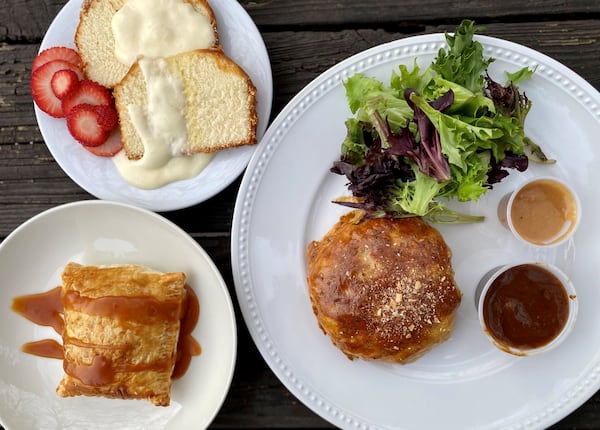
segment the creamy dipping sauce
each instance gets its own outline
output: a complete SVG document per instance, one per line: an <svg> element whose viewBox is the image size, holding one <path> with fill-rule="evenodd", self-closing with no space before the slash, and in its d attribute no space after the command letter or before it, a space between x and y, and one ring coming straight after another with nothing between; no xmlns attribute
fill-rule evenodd
<svg viewBox="0 0 600 430"><path fill-rule="evenodd" d="M113 15L111 26L115 41L115 55L121 63L130 66L141 56L154 58L171 56L183 52L212 47L215 43L215 34L209 17L196 11L192 5L181 0L127 0L123 6Z"/></svg>
<svg viewBox="0 0 600 430"><path fill-rule="evenodd" d="M513 229L526 241L538 245L549 245L557 242L574 230L578 215L578 211L576 199L569 189L560 182L550 179L540 179L528 183L516 193L512 200L509 214Z"/></svg>
<svg viewBox="0 0 600 430"><path fill-rule="evenodd" d="M565 288L560 280L548 270L535 264L523 264L511 268L502 273L492 282L483 300L483 317L485 328L499 346L504 346L524 350L536 348L546 345L556 338L565 326L569 315L569 298Z"/></svg>
<svg viewBox="0 0 600 430"><path fill-rule="evenodd" d="M187 123L183 114L185 102L182 83L169 71L167 63L162 59L143 58L138 61L146 83L147 103L145 107L133 105L128 105L128 112L144 147L144 155L138 160L130 160L122 150L112 158L122 177L131 184L141 189L155 189L175 181L196 177L207 165L215 154L197 154L185 156L181 153L187 138Z"/></svg>

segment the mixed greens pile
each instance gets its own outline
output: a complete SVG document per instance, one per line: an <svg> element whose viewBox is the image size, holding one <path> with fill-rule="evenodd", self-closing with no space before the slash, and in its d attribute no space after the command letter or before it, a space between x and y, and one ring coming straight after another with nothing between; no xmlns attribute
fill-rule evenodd
<svg viewBox="0 0 600 430"><path fill-rule="evenodd" d="M448 50L441 48L434 62L424 71L415 62L411 71L403 64L393 73L389 87L376 79L358 73L344 82L348 103L354 117L347 120L347 136L342 144L340 160L335 162L330 171L347 177L354 199L336 202L344 205L365 210L370 217L398 217L423 216L435 222L472 222L483 218L452 211L443 203L442 199L455 198L459 201L474 201L509 174L507 169L527 170L530 157L543 162L548 161L540 149L524 135L524 122L532 104L516 86L535 72L526 67L513 74L507 73L507 85L501 85L490 78L486 70L494 58L484 59L482 44L473 39L475 28L473 21L464 20L453 35L446 34Z"/></svg>

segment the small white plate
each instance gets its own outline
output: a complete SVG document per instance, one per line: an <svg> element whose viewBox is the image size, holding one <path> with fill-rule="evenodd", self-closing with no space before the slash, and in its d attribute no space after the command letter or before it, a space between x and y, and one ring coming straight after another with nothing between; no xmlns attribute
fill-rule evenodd
<svg viewBox="0 0 600 430"><path fill-rule="evenodd" d="M600 312L600 290L597 286L600 236L600 201L598 197L600 146L600 93L571 70L541 53L511 42L480 36L485 56L497 58L490 68L490 75L504 84L503 71L513 72L525 66L538 66L533 78L520 85L534 104L526 122L526 133L558 162L551 166L532 165L523 175L512 174L475 204L458 204L452 208L487 217L484 223L465 225L436 225L453 251L453 267L464 298L457 312L452 337L415 362L404 366L347 359L320 330L311 308L306 281L305 249L310 241L320 239L347 209L331 203L332 199L348 194L345 178L328 172L334 161L340 158L340 146L346 134L345 120L351 116L342 82L358 71L387 83L400 63L412 69L415 59L424 71L445 43L442 33L398 40L367 50L336 65L308 85L282 110L265 134L244 175L236 203L232 228L232 266L239 304L251 335L268 364L289 390L315 412L339 427L355 429L377 428L416 429L535 429L547 427L577 408L600 388ZM518 359L495 349L480 329L474 297L476 284L487 271L502 264L541 260L555 264L572 277L578 296L580 313L574 330L560 347L540 356ZM550 175L564 178L579 194L582 206L581 224L573 239L557 248L540 250L521 245L500 223L495 212L500 199L527 177Z"/></svg>
<svg viewBox="0 0 600 430"><path fill-rule="evenodd" d="M0 314L0 423L8 430L44 428L50 430L113 429L134 430L150 429L173 430L200 429L208 426L219 410L229 389L235 365L237 341L235 316L227 288L218 270L204 250L187 234L171 222L152 212L125 204L93 200L68 204L48 210L24 223L6 238L0 246L0 272L2 276L0 295L3 310ZM60 275L65 264L70 261L86 264L142 264L160 271L181 271L186 273L188 282L197 294L200 305L200 317L193 334L202 347L202 354L193 358L186 375L173 382L171 403L170 407L157 407L145 401L108 399L89 397L61 398L54 392L63 374L61 360L42 358L23 353L19 350L23 343L46 338L58 338L52 329L35 325L10 309L12 299L17 296L47 291L60 284Z"/></svg>
<svg viewBox="0 0 600 430"><path fill-rule="evenodd" d="M64 119L56 119L45 114L34 103L36 116L41 133L51 153L59 165L72 180L89 193L101 199L124 202L156 211L176 210L197 204L215 195L234 181L244 170L256 146L245 146L219 152L202 172L193 179L175 182L154 190L145 190L134 187L122 179L111 159L94 156L79 145L69 133ZM271 65L263 39L251 18L236 0L209 1L216 17L219 39L225 53L236 62L247 72L257 89L257 111L259 118L256 138L261 139L269 120L273 95ZM74 47L74 35L78 22L82 0L71 0L62 9L51 24L42 42L40 50L59 45Z"/></svg>

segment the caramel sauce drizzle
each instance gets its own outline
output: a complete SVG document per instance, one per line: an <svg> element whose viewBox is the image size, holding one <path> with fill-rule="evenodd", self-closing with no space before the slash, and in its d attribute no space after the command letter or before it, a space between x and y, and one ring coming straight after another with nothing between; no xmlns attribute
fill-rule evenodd
<svg viewBox="0 0 600 430"><path fill-rule="evenodd" d="M24 352L29 354L48 358L63 359L63 347L60 343L53 339L44 339L37 341L30 342L23 344L21 350Z"/></svg>
<svg viewBox="0 0 600 430"><path fill-rule="evenodd" d="M62 337L64 330L64 320L62 316L64 309L76 309L89 314L112 317L119 321L135 321L141 323L152 323L156 321L180 321L180 326L175 365L171 379L181 378L188 370L192 357L201 354L201 347L192 334L199 318L200 309L198 299L192 288L185 284L186 295L182 305L173 301L161 302L151 297L105 297L93 299L80 296L78 292L69 292L61 297L62 288L60 286L43 293L20 296L13 299L11 309L36 324L51 327ZM152 370L161 371L167 370L171 363L167 360L150 363L131 364L127 363L113 363L101 354L97 354L90 365L77 365L73 363L65 363L65 372L79 379L85 384L93 386L102 386L112 382L116 372L131 372ZM64 359L64 346L51 338L23 344L21 350L26 353L47 358ZM101 350L106 346L84 344L72 338L66 342Z"/></svg>
<svg viewBox="0 0 600 430"><path fill-rule="evenodd" d="M111 317L120 321L134 321L143 324L151 324L158 321L162 321L174 322L181 319L182 310L180 303L172 301L161 302L152 297L119 297L109 296L96 298L82 297L78 291L68 291L63 296L63 301L65 309L72 310L76 310L89 315L104 316Z"/></svg>
<svg viewBox="0 0 600 430"><path fill-rule="evenodd" d="M46 292L22 296L14 298L11 305L12 310L18 313L36 324L43 326L50 326L61 336L64 329L64 321L62 317L63 309L63 305L61 297L61 292L62 288L59 286Z"/></svg>
<svg viewBox="0 0 600 430"><path fill-rule="evenodd" d="M199 302L195 293L191 287L186 284L185 287L187 294L183 306L183 316L181 320L180 330L177 348L177 360L172 375L172 379L177 379L182 377L186 372L191 362L192 356L196 356L201 354L201 345L193 338L192 333L198 321L200 309Z"/></svg>
<svg viewBox="0 0 600 430"><path fill-rule="evenodd" d="M111 361L102 355L98 354L93 357L91 365L79 365L69 362L64 362L64 371L68 374L78 379L86 385L95 386L101 386L110 384L114 381L115 371Z"/></svg>

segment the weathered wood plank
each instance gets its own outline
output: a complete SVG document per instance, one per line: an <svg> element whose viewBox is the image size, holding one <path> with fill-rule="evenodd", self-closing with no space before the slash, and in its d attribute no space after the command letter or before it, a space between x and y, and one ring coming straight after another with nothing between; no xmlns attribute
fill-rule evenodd
<svg viewBox="0 0 600 430"><path fill-rule="evenodd" d="M41 38L54 18L67 1L65 0L5 0L0 3L0 38L0 42L17 42L41 40Z"/></svg>
<svg viewBox="0 0 600 430"><path fill-rule="evenodd" d="M296 26L307 29L320 26L330 28L334 26L348 26L350 22L355 27L379 27L383 26L400 30L400 27L421 28L428 23L455 22L463 18L471 18L483 22L496 22L500 20L508 22L538 22L551 20L557 16L566 15L573 17L600 14L600 2L586 0L532 0L525 2L518 0L508 0L501 2L493 0L472 1L428 0L425 4L420 0L383 0L375 2L367 2L363 0L345 0L333 2L314 0L300 2L293 0L244 0L239 3L245 8L260 28ZM0 5L0 41L16 42L31 41L40 41L47 28L67 0L4 0Z"/></svg>
<svg viewBox="0 0 600 430"><path fill-rule="evenodd" d="M263 36L271 59L274 78L274 92L273 115L279 112L298 91L325 70L351 55L379 44L415 34L366 29L314 32L300 31L264 32ZM600 75L596 72L600 67L600 20L571 21L567 24L559 22L486 24L485 34L510 40L540 51L565 64L591 83L595 88L600 88ZM37 128L28 86L23 84L30 78L30 64L37 51L37 45L5 45L0 51L0 144L39 142L41 137ZM419 34L453 30L453 25L428 26Z"/></svg>
<svg viewBox="0 0 600 430"><path fill-rule="evenodd" d="M365 1L347 0L332 2L325 2L314 0L300 2L292 0L245 0L240 2L253 18L259 27L271 27L300 26L307 28L314 26L344 26L349 23L371 26L399 27L404 26L419 26L429 22L457 22L463 18L471 18L481 22L504 21L545 21L559 15L575 16L600 12L600 2L581 0L564 1L560 0L536 0L527 2L510 0L500 2L492 0L468 1L429 0L425 2L418 0L407 0L397 1L393 0Z"/></svg>
<svg viewBox="0 0 600 430"><path fill-rule="evenodd" d="M380 30L344 30L337 32L267 32L263 34L272 63L275 89L274 94L274 112L278 111L304 86L325 70L340 61L352 55L382 43L414 35ZM566 65L579 74L596 88L600 90L600 75L596 72L600 67L600 20L590 20L565 23L553 22L537 24L487 24L483 34L516 42L541 52ZM452 31L455 26L429 26L419 34Z"/></svg>
<svg viewBox="0 0 600 430"><path fill-rule="evenodd" d="M486 26L485 34L521 43L546 54L565 64L600 90L600 2L585 0L507 0L499 3L493 0L460 2L440 0L384 0L373 2L343 0L337 2L281 0L242 0L241 4L246 8L261 30L271 57L274 76L273 116L303 87L325 70L348 56L381 43L411 35L452 30L461 17L469 17ZM44 145L35 120L28 84L31 64L43 35L66 0L4 0L0 7L0 240L26 219L58 204L92 198L64 174ZM201 244L220 270L232 296L238 323L239 356L230 392L212 428L329 428L333 427L314 414L287 391L263 361L244 324L235 296L230 257L230 232L233 207L240 178L214 198L186 210L164 213L166 217L179 225ZM577 429L595 429L599 427L600 397L599 393L575 412L551 428L555 430ZM559 21L567 15L571 21Z"/></svg>
<svg viewBox="0 0 600 430"><path fill-rule="evenodd" d="M41 140L34 114L32 101L29 86L31 63L37 52L39 46L30 44L16 45L0 44L0 144L9 143L25 143Z"/></svg>
<svg viewBox="0 0 600 430"><path fill-rule="evenodd" d="M4 237L24 221L45 210L58 205L74 201L94 198L67 177L54 160L44 144L23 144L19 145L0 145L0 238ZM193 235L230 232L235 198L239 184L239 178L219 194L208 200L185 210L174 211L163 214L168 218Z"/></svg>

